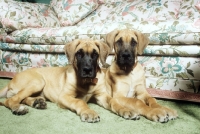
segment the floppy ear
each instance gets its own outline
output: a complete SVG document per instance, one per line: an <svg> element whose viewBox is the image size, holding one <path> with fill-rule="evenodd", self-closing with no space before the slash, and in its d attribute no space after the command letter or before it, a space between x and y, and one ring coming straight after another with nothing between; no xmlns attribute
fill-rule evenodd
<svg viewBox="0 0 200 134"><path fill-rule="evenodd" d="M120 31L116 29L107 34L106 38L106 42L110 48L111 53L112 51L114 46L114 42L115 38L119 32Z"/></svg>
<svg viewBox="0 0 200 134"><path fill-rule="evenodd" d="M135 35L136 35L138 40L138 44L137 48L138 54L142 55L140 54L142 54L144 50L147 46L149 43L149 41L148 36L147 38L144 34L140 33L142 32L134 31Z"/></svg>
<svg viewBox="0 0 200 134"><path fill-rule="evenodd" d="M74 60L75 56L75 51L76 47L80 44L80 40L75 40L65 45L64 50L66 55L68 59L69 64L72 64Z"/></svg>
<svg viewBox="0 0 200 134"><path fill-rule="evenodd" d="M100 53L99 57L101 62L103 66L101 67L105 68L109 67L109 64L106 63L106 59L110 52L111 51L108 45L105 43L101 41L102 42L98 41L95 41L96 44L99 49Z"/></svg>

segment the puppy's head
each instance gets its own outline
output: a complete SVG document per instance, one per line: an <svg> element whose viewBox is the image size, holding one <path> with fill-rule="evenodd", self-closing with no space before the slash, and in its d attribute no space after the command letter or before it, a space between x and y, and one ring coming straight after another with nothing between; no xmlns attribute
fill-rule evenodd
<svg viewBox="0 0 200 134"><path fill-rule="evenodd" d="M104 64L105 64L106 59L110 51L108 46L104 43L99 41L87 40L75 40L70 43L66 44L64 48L70 64L73 64L77 73L77 76L80 78L91 78L91 79L96 77L96 74L100 69L98 62L99 64L99 58L103 65Z"/></svg>
<svg viewBox="0 0 200 134"><path fill-rule="evenodd" d="M121 69L125 71L131 71L134 66L136 63L137 58L137 54L142 54L144 49L145 49L149 42L148 38L141 33L137 31L125 29L123 30L115 30L107 34L106 38L106 42L112 50L114 46L115 54L115 59L117 63L117 64L120 68Z"/></svg>

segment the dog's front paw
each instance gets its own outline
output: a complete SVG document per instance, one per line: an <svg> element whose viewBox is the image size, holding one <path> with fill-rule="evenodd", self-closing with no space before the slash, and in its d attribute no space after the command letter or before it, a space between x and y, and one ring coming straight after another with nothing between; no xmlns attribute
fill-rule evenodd
<svg viewBox="0 0 200 134"><path fill-rule="evenodd" d="M18 115L26 115L24 114L28 113L28 108L21 104L22 105L20 105L16 107L11 110L13 114Z"/></svg>
<svg viewBox="0 0 200 134"><path fill-rule="evenodd" d="M122 117L126 119L133 120L139 120L140 118L139 114L133 111L126 108L122 108L124 109L120 109L118 114Z"/></svg>
<svg viewBox="0 0 200 134"><path fill-rule="evenodd" d="M168 118L167 113L163 110L159 108L152 108L152 110L148 111L147 116L147 118L151 120L157 122L159 122L163 123L168 122L169 119Z"/></svg>
<svg viewBox="0 0 200 134"><path fill-rule="evenodd" d="M167 115L169 120L173 120L177 118L178 116L177 111L166 107L161 107L161 109L165 111Z"/></svg>
<svg viewBox="0 0 200 134"><path fill-rule="evenodd" d="M83 111L80 116L81 120L81 121L91 123L99 122L100 121L100 117L98 115L95 111L88 109L90 110Z"/></svg>
<svg viewBox="0 0 200 134"><path fill-rule="evenodd" d="M148 112L148 114L147 118L153 121L158 122L165 123L169 121L170 120L177 118L178 115L177 115L176 111L172 110L168 108L162 107L158 108L154 108Z"/></svg>

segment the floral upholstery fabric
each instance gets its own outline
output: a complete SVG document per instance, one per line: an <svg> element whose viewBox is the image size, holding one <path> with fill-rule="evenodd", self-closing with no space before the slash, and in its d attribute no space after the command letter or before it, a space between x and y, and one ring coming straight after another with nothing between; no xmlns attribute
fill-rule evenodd
<svg viewBox="0 0 200 134"><path fill-rule="evenodd" d="M200 20L199 11L194 7L198 2L198 0L191 1L185 0L170 1L166 0L157 0L151 1L143 0L145 1L137 0L132 1L128 1L108 3L101 4L98 9L85 19L78 23L79 26L86 25L95 25L100 26L99 31L103 31L102 27L109 30L115 28L129 28L138 30L144 33L148 34L152 44L192 44L199 44L198 38L200 30ZM113 26L116 25L116 27Z"/></svg>
<svg viewBox="0 0 200 134"><path fill-rule="evenodd" d="M151 1L152 3L145 1L137 0L131 1L133 2L127 1L121 2L117 2L101 4L95 11L80 22L74 26L61 27L53 28L39 28L41 29L29 28L15 31L9 35L0 36L0 41L5 42L27 43L48 44L63 44L75 38L82 38L84 35L89 37L102 36L106 35L109 32L117 28L120 29L128 28L138 30L144 33L148 36L150 40L150 44L165 44L169 45L178 44L200 44L199 38L200 28L199 24L200 20L199 11L194 7L198 2L197 0L193 1L175 1L159 0ZM49 37L50 35L50 39L46 39Z"/></svg>
<svg viewBox="0 0 200 134"><path fill-rule="evenodd" d="M21 2L10 0L0 0L0 25L8 31L12 31L29 27L56 27L60 26L59 22L55 14L48 5L42 4Z"/></svg>
<svg viewBox="0 0 200 134"><path fill-rule="evenodd" d="M176 57L178 56L172 57L169 56L165 57L161 57L149 56L142 59L141 62L146 72L146 76L148 80L147 83L147 87L151 88L162 89L166 89L174 91L186 91L195 93L199 93L200 91L199 85L200 75L200 70L199 72L200 64L200 58L182 57Z"/></svg>
<svg viewBox="0 0 200 134"><path fill-rule="evenodd" d="M200 2L198 2L195 6L197 9L198 10L200 11Z"/></svg>
<svg viewBox="0 0 200 134"><path fill-rule="evenodd" d="M199 93L200 91L199 85L200 75L200 70L199 72L200 64L200 58L172 56L139 56L138 59L142 65L145 71L146 79L146 84L147 88L152 88L164 90L179 91L185 91L195 93ZM23 52L16 52L4 51L0 51L2 56L1 62L0 66L2 71L6 72L20 72L29 68L38 67L62 66L65 66L69 63L64 53L52 53L54 52L47 53L43 53L27 52L29 51ZM107 63L111 64L115 56L111 55L107 59Z"/></svg>
<svg viewBox="0 0 200 134"><path fill-rule="evenodd" d="M61 25L64 26L73 25L78 22L84 18L98 7L98 4L96 0L63 0L52 0L51 5L52 9L53 8L57 15Z"/></svg>
<svg viewBox="0 0 200 134"><path fill-rule="evenodd" d="M193 57L191 56L196 57L200 56L200 46L198 45L194 45L190 46L186 45L163 45L165 46L157 45L148 45L145 50L144 49L143 55L152 56L176 56ZM47 52L56 53L64 53L64 51L63 49L65 44L61 44L57 45L53 44L48 45L40 44L31 44L33 45L28 44L24 44L6 43L0 43L0 49L3 50L8 51L10 50L15 51L19 51L38 52L43 53ZM99 37L95 37L94 39L101 40L101 39L100 35ZM89 39L90 37L83 36L82 38L86 39L87 38ZM114 52L110 53L113 54L113 53Z"/></svg>
<svg viewBox="0 0 200 134"><path fill-rule="evenodd" d="M8 35L0 35L0 41L3 42L8 42L24 43L51 44L63 44L76 38L92 38L90 37L96 38L100 36L103 37L109 32L115 29L133 28L136 25L133 23L104 23L106 24L101 23L98 23L94 24L87 24L89 25L84 24L79 26L79 28L76 26L61 27L55 28L29 28L21 30L17 30ZM179 32L173 32L169 33L165 32L161 33L148 31L145 29L148 33L142 32L145 34L149 37L150 41L150 44L156 45L157 44L166 44L170 45L185 44L200 44L198 32L194 32L188 33L186 31L190 29L185 30L180 28L182 30Z"/></svg>

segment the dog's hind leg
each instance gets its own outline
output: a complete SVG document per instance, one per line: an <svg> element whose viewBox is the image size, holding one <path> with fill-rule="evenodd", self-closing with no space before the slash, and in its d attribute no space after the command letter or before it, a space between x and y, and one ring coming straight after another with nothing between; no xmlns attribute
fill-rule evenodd
<svg viewBox="0 0 200 134"><path fill-rule="evenodd" d="M6 107L10 109L11 109L12 113L18 115L23 115L27 113L28 113L28 109L24 104L20 104L22 101L28 97L29 97L36 93L42 92L43 89L45 85L45 83L43 79L41 79L37 78L39 79L28 80L23 83L19 84L19 81L16 82L14 81L10 83L9 92L8 90L7 96L10 92L14 93L10 96L9 96L7 100L5 100L4 105ZM16 89L18 90L15 90Z"/></svg>
<svg viewBox="0 0 200 134"><path fill-rule="evenodd" d="M44 97L39 96L37 97L29 97L25 98L22 102L22 104L25 104L31 107L38 109L46 109L47 107L47 105Z"/></svg>

